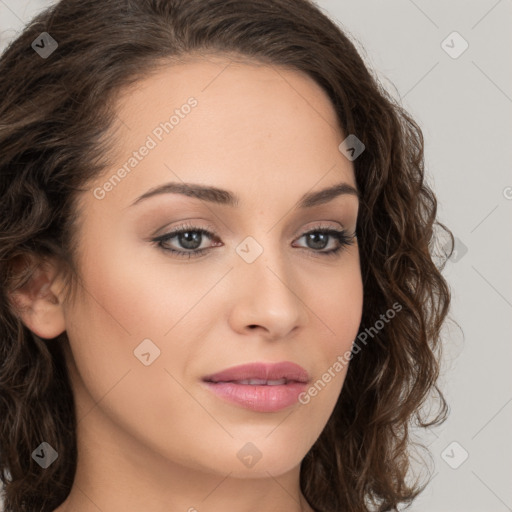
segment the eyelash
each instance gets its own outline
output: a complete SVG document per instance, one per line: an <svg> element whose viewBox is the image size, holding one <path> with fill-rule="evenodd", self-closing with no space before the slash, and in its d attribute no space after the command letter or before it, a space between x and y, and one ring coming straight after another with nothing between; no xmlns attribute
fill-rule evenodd
<svg viewBox="0 0 512 512"><path fill-rule="evenodd" d="M214 248L212 247L186 251L182 251L165 247L163 244L181 234L188 232L195 232L205 236L211 240L217 238L216 234L197 226L189 225L183 225L170 232L162 235L152 240L158 247L179 257L190 258L197 257ZM302 234L300 238L313 233L320 233L329 235L337 240L339 244L337 248L326 251L308 249L314 253L329 257L334 257L339 255L340 251L346 247L351 245L355 242L356 234L351 235L345 230L337 230L330 227L323 227L319 226ZM308 248L301 247L307 251Z"/></svg>

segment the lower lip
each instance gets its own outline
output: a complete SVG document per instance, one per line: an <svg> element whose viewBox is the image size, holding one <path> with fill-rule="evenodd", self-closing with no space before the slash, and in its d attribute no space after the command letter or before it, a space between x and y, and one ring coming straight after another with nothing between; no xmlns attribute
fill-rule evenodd
<svg viewBox="0 0 512 512"><path fill-rule="evenodd" d="M234 382L221 382L217 383L209 382L205 382L206 386L214 393L222 398L245 408L260 412L276 412L297 403L299 395L308 387L305 383L293 382L282 385L252 385L238 384Z"/></svg>

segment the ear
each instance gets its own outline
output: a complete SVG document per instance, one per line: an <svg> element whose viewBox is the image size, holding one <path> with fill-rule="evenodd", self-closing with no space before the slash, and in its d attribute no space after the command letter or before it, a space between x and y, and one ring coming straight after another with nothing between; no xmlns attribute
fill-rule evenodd
<svg viewBox="0 0 512 512"><path fill-rule="evenodd" d="M55 263L46 261L37 266L29 281L21 287L9 293L9 297L16 313L29 330L41 338L50 340L65 331L65 319L62 305L61 282L58 276L58 269Z"/></svg>

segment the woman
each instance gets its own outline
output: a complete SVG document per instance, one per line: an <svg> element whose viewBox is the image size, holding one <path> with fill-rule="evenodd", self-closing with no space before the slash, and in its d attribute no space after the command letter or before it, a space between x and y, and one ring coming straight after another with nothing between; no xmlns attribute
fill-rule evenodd
<svg viewBox="0 0 512 512"><path fill-rule="evenodd" d="M436 197L424 182L423 139L419 128L376 82L343 32L308 0L296 0L63 0L36 18L3 54L0 63L1 284L0 455L6 511L271 511L343 511L392 510L414 499L423 486L410 480L408 426L434 424L444 419L447 405L437 387L440 330L449 309L449 289L430 253L436 221ZM434 391L438 409L428 418L421 408Z"/></svg>

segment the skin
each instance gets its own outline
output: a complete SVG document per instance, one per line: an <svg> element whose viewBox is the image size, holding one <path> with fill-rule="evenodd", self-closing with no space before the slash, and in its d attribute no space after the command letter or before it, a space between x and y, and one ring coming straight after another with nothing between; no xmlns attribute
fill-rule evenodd
<svg viewBox="0 0 512 512"><path fill-rule="evenodd" d="M15 296L16 303L26 306L22 321L35 333L48 340L67 330L66 356L77 409L78 466L73 489L57 512L166 511L213 512L312 511L299 489L300 463L327 423L342 388L346 366L306 405L296 404L275 413L254 412L222 400L201 386L201 377L242 363L292 361L306 368L314 383L353 344L361 319L363 294L357 238L332 258L320 253L338 245L332 236L324 250L308 244L304 233L319 226L355 232L359 202L355 195L341 195L325 204L301 211L294 208L303 194L343 182L356 187L353 165L337 148L345 137L328 96L311 78L299 72L248 62L233 62L221 55L193 59L161 69L121 96L117 105L119 149L115 164L80 197L79 268L82 286L74 303L64 301L64 288L57 263L39 270L31 284ZM92 194L139 148L158 124L166 119L192 95L199 104L117 185L100 200ZM215 231L219 246L204 236L200 247L212 247L209 253L189 259L171 255L150 240L185 223ZM241 198L237 208L175 194L160 194L130 207L135 199L154 186L173 181L199 183L230 190ZM160 356L147 367L134 356L134 350L147 337L160 349ZM264 249L250 265L234 250L249 235ZM250 441L261 452L261 459L250 469L236 455ZM187 251L176 237L166 245Z"/></svg>

